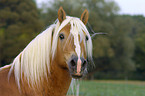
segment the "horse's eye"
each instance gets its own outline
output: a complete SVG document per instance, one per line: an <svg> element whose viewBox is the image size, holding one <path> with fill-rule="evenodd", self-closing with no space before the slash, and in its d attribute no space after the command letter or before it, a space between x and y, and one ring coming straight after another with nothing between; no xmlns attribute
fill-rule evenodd
<svg viewBox="0 0 145 96"><path fill-rule="evenodd" d="M64 39L64 35L62 34L60 34L59 37L61 40Z"/></svg>
<svg viewBox="0 0 145 96"><path fill-rule="evenodd" d="M89 36L86 36L86 40L87 42L89 38L87 37Z"/></svg>

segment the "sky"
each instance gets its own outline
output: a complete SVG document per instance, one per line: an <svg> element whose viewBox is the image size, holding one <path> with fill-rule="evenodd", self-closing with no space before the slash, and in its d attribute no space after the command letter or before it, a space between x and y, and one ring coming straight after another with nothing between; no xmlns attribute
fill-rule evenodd
<svg viewBox="0 0 145 96"><path fill-rule="evenodd" d="M121 10L120 11L119 13L122 14L138 15L144 15L145 18L145 0L114 0L119 6Z"/></svg>
<svg viewBox="0 0 145 96"><path fill-rule="evenodd" d="M145 0L114 0L119 6L120 7L120 11L119 14L123 14L138 15L144 15L145 18ZM40 4L42 2L46 2L50 0L36 0L37 4Z"/></svg>

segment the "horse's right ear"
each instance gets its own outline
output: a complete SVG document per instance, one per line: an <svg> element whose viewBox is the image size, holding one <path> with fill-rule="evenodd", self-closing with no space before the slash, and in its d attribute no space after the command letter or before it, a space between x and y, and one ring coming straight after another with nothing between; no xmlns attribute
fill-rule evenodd
<svg viewBox="0 0 145 96"><path fill-rule="evenodd" d="M58 11L58 19L61 24L62 22L62 21L66 19L66 14L62 7L60 7Z"/></svg>
<svg viewBox="0 0 145 96"><path fill-rule="evenodd" d="M88 21L89 14L87 9L85 9L81 16L81 21L86 25Z"/></svg>

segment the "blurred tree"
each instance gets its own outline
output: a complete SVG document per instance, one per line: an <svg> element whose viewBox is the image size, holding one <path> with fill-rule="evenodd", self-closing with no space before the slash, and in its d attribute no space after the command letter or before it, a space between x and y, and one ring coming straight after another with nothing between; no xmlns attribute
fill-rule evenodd
<svg viewBox="0 0 145 96"><path fill-rule="evenodd" d="M37 10L35 2L32 0L0 0L0 65L3 64L1 65L7 64L12 62L12 61L21 50L24 49L24 48L37 33L40 32L40 31L43 25L43 21L42 23L39 19L38 10Z"/></svg>
<svg viewBox="0 0 145 96"><path fill-rule="evenodd" d="M132 19L130 18L126 18L121 16L117 16L119 17L116 17L113 26L114 24L114 32L112 36L113 37L112 42L112 47L113 47L115 52L114 52L115 54L111 61L111 63L115 70L122 71L125 75L129 75L127 74L130 70L131 71L135 70L135 65L132 58L134 54L134 42L132 38L131 39L130 35L132 32L132 27L134 23Z"/></svg>
<svg viewBox="0 0 145 96"><path fill-rule="evenodd" d="M145 24L145 17L141 16L131 16L133 17L129 17L131 18L135 21L133 22L136 22L134 26L133 27L132 33L134 34L133 37L134 38L136 47L135 48L135 53L133 59L135 60L136 64L136 68L137 68L135 72L136 78L138 78L144 80L145 80L145 59L144 60L145 54L145 41L144 43L145 39L145 26L144 28Z"/></svg>
<svg viewBox="0 0 145 96"><path fill-rule="evenodd" d="M128 78L129 73L134 71L136 67L134 62L132 58L133 58L134 52L134 41L131 36L132 32L132 27L134 24L133 20L130 18L126 18L123 16L115 16L113 20L110 21L113 27L112 26L112 30L109 29L108 31L110 32L111 31L111 33L109 33L108 37L110 37L105 41L107 41L106 44L108 44L111 48L105 46L101 46L103 45L104 42L105 44L104 38L106 39L106 37L102 37L101 36L101 41L96 39L95 43L99 42L101 43L97 46L93 46L100 51L98 48L102 49L101 53L103 54L104 51L104 55L101 56L101 55L96 58L95 57L96 69L92 71L93 74L95 70L97 73L97 70L101 71L103 73L102 78L106 79L105 78L105 77L116 79L118 78L122 79L124 78ZM96 77L97 79L97 76L100 76L100 74L96 73L97 74ZM103 49L103 48L107 48L108 49ZM98 53L100 52L96 52L96 54ZM114 74L113 76L112 78L112 74ZM108 52L108 56L107 54ZM109 74L109 77L108 76Z"/></svg>

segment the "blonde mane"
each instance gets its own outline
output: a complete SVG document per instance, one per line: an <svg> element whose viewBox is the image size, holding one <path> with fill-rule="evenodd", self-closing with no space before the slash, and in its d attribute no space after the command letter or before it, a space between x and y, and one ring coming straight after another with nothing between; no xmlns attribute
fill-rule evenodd
<svg viewBox="0 0 145 96"><path fill-rule="evenodd" d="M20 81L24 80L21 78L24 76L29 84L33 85L38 84L42 81L45 76L47 79L50 74L50 65L51 61L50 58L54 59L56 52L57 44L59 33L63 27L70 23L71 27L70 32L74 37L78 35L79 34L81 38L83 38L87 35L89 39L87 40L89 41L85 41L85 39L82 40L84 40L83 42L87 45L86 48L87 56L91 58L92 56L92 43L90 35L86 27L80 19L75 17L71 17L67 16L65 20L60 24L58 20L48 28L31 41L26 47L14 60L12 64L12 66L10 70L9 75L9 77L13 69L14 71L15 79L19 88L20 88ZM79 46L78 44L75 44L76 48L75 50L78 56L80 55L80 51ZM77 42L74 38L74 43ZM53 37L52 35L53 33Z"/></svg>

